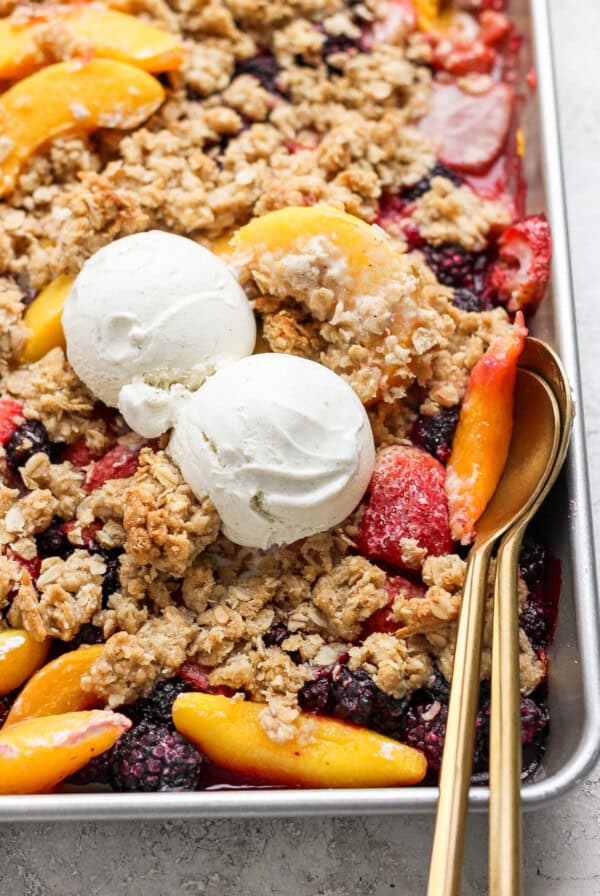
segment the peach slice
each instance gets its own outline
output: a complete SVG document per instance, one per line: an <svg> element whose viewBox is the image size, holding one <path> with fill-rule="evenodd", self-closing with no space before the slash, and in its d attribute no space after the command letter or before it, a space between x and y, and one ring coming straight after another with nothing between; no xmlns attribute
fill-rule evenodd
<svg viewBox="0 0 600 896"><path fill-rule="evenodd" d="M16 80L29 75L45 64L46 60L35 37L41 25L50 22L63 21L67 24L70 36L85 47L87 54L122 61L151 72L169 71L179 68L183 61L183 49L176 37L131 15L109 9L100 4L51 5L35 10L27 21L8 18L0 20L0 79Z"/></svg>
<svg viewBox="0 0 600 896"><path fill-rule="evenodd" d="M93 710L86 712L75 712L23 721L8 728L4 727L0 730L0 794L20 794L49 792L61 781L83 767L95 756L111 748L122 734L131 727L131 721L122 715L108 711Z"/></svg>
<svg viewBox="0 0 600 896"><path fill-rule="evenodd" d="M50 639L42 642L35 641L27 631L19 629L7 629L0 631L0 695L7 694L24 683L43 663L47 656L50 645Z"/></svg>
<svg viewBox="0 0 600 896"><path fill-rule="evenodd" d="M81 689L81 677L89 671L102 652L103 644L80 647L57 658L45 665L31 677L16 699L5 721L5 727L27 719L89 709L97 705L98 699L91 693Z"/></svg>
<svg viewBox="0 0 600 896"><path fill-rule="evenodd" d="M297 737L290 741L278 743L270 739L260 726L259 715L267 709L264 705L202 693L184 693L176 699L173 709L173 719L178 730L219 766L235 771L258 781L312 787L371 787L419 784L426 772L427 764L423 754L403 744L370 731L335 720L303 713L296 723Z"/></svg>
<svg viewBox="0 0 600 896"><path fill-rule="evenodd" d="M523 349L527 330L524 324L523 313L516 314L514 327L507 335L497 338L471 370L447 468L446 487L449 504L450 524L452 537L463 544L469 544L475 536L475 525L485 509L496 488L506 463L512 432L514 390L518 360Z"/></svg>
<svg viewBox="0 0 600 896"><path fill-rule="evenodd" d="M398 250L384 231L350 214L329 206L291 206L268 213L261 217L255 218L236 232L229 241L232 256L252 261L267 252L284 256L297 251L310 240L325 240L337 250L347 269L339 275L348 282L348 287L344 291L342 281L339 286L341 292L351 290L352 294L373 294L389 280L390 273L396 266ZM218 254L226 254L226 247L219 243Z"/></svg>
<svg viewBox="0 0 600 896"><path fill-rule="evenodd" d="M49 66L17 83L0 96L0 196L5 195L14 188L20 169L29 157L48 141L71 131L90 131L100 127L128 129L138 126L158 108L164 99L164 90L156 78L136 67L112 60L96 59L86 63L72 61Z"/></svg>
<svg viewBox="0 0 600 896"><path fill-rule="evenodd" d="M24 316L24 321L30 332L24 347L21 359L23 363L31 363L37 361L53 348L58 347L65 348L65 339L62 327L62 313L65 302L75 277L65 275L61 275L42 289L27 309Z"/></svg>

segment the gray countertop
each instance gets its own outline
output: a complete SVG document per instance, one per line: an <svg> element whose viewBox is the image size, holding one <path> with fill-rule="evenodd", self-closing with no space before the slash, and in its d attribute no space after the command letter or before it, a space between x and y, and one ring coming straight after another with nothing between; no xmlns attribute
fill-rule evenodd
<svg viewBox="0 0 600 896"><path fill-rule="evenodd" d="M0 893L15 896L117 896L197 896L355 896L424 895L432 825L428 817L363 819L210 821L160 823L46 824L5 826L0 833ZM562 132L590 457L600 459L600 367L597 362L600 337L598 242L600 238L600 184L597 161L600 157L600 4L595 0L551 0L557 57ZM600 893L600 770L596 770L579 790L551 808L525 818L526 896L595 896ZM484 819L476 816L470 823L463 892L467 896L486 893L486 827ZM591 464L594 510L600 509L600 463Z"/></svg>

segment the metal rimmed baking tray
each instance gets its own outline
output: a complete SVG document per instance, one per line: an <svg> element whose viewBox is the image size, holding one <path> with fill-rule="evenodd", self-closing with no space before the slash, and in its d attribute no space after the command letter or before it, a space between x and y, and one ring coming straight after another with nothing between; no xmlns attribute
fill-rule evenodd
<svg viewBox="0 0 600 896"><path fill-rule="evenodd" d="M549 692L552 726L546 757L534 781L523 786L523 808L532 810L565 793L583 778L600 754L600 622L596 583L580 386L555 95L548 0L512 0L511 12L524 36L523 64L527 70L535 58L539 89L527 105L522 122L526 137L525 173L528 184L528 206L531 211L545 210L552 226L554 242L553 276L550 293L533 327L533 333L553 343L559 349L571 381L578 410L566 469L540 515L545 537L562 561L563 585L556 639L549 657ZM310 814L425 813L434 811L438 792L435 786L370 790L258 790L160 794L71 794L28 796L0 796L0 821L200 817L205 816L274 816ZM487 808L488 788L474 787L469 798L475 811Z"/></svg>

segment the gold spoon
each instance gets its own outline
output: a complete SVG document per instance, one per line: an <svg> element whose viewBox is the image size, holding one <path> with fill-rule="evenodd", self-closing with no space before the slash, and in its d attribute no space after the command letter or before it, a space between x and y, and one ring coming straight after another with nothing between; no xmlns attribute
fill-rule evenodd
<svg viewBox="0 0 600 896"><path fill-rule="evenodd" d="M526 527L537 512L557 478L566 456L573 417L573 405L568 380L560 361L548 345L530 338L519 362L539 374L552 389L560 412L560 425L555 434L554 455L546 480L527 510L505 535L498 549L495 585L493 629L490 752L489 896L521 896L523 891L522 874L522 831L520 793L521 761L519 659L519 628L517 595L519 554ZM529 408L524 394L526 413L531 413L539 383L530 397ZM531 449L539 450L535 443Z"/></svg>
<svg viewBox="0 0 600 896"><path fill-rule="evenodd" d="M475 718L478 698L482 632L489 561L493 547L498 538L521 517L535 500L547 477L556 449L556 433L560 426L560 414L552 390L533 372L519 370L515 393L515 421L507 463L496 491L477 525L476 539L469 552L459 621L443 758L440 776L438 805L427 896L457 896L460 890L468 793L472 766Z"/></svg>

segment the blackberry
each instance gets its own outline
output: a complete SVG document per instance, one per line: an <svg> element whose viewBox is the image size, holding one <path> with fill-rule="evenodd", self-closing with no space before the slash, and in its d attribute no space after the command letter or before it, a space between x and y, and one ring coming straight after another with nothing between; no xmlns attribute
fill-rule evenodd
<svg viewBox="0 0 600 896"><path fill-rule="evenodd" d="M454 433L459 418L459 407L445 408L436 414L432 415L420 415L415 422L410 435L411 440L419 447L427 451L443 463L446 463L450 455Z"/></svg>
<svg viewBox="0 0 600 896"><path fill-rule="evenodd" d="M378 699L379 690L374 681L364 669L358 669L352 672L346 665L339 665L334 668L331 693L332 705L332 713L335 717L355 724L368 726L374 713Z"/></svg>
<svg viewBox="0 0 600 896"><path fill-rule="evenodd" d="M364 669L351 670L344 664L339 663L330 669L323 672L319 678L304 685L299 693L299 705L306 711L326 714L345 721L364 726L396 738L400 732L402 719L407 708L407 701L394 698L382 692Z"/></svg>
<svg viewBox="0 0 600 896"><path fill-rule="evenodd" d="M488 261L487 257L484 253L468 251L458 243L447 242L436 246L427 243L423 247L426 261L435 274L440 283L455 288L464 288L477 291L483 288L483 281Z"/></svg>
<svg viewBox="0 0 600 896"><path fill-rule="evenodd" d="M460 186L462 182L461 178L454 172L442 163L438 162L434 166L427 174L411 187L407 187L402 190L402 197L408 202L412 202L416 200L429 190L431 186L431 181L434 177L438 176L446 178L452 181L456 186Z"/></svg>
<svg viewBox="0 0 600 896"><path fill-rule="evenodd" d="M96 756L82 768L68 779L70 783L79 786L85 786L94 784L101 785L110 785L110 775L111 763L114 757L115 747L103 753Z"/></svg>
<svg viewBox="0 0 600 896"><path fill-rule="evenodd" d="M263 88L272 93L283 95L277 84L277 79L279 72L279 66L274 56L268 50L262 50L257 55L245 60L238 61L235 68L234 77L245 74L254 76L260 83Z"/></svg>
<svg viewBox="0 0 600 896"><path fill-rule="evenodd" d="M267 633L263 637L264 644L268 647L275 646L285 650L282 646L283 642L291 635L283 622L276 622L271 627ZM287 650L286 653L294 663L299 664L302 662L302 658L298 650Z"/></svg>
<svg viewBox="0 0 600 896"><path fill-rule="evenodd" d="M64 646L70 650L76 649L82 646L104 643L103 631L96 626L90 623L85 623L79 630L73 639L69 642L65 642Z"/></svg>
<svg viewBox="0 0 600 896"><path fill-rule="evenodd" d="M533 645L538 651L546 648L552 640L556 623L561 583L561 570L560 561L552 556L544 546L529 538L524 543L519 562L521 573L527 585L529 593L526 604L520 616L520 623Z"/></svg>
<svg viewBox="0 0 600 896"><path fill-rule="evenodd" d="M266 647L276 646L281 647L282 643L290 636L287 628L283 622L275 622L263 637L263 642Z"/></svg>
<svg viewBox="0 0 600 896"><path fill-rule="evenodd" d="M524 746L539 742L543 740L548 732L549 724L549 714L546 706L540 702L536 702L532 697L522 697L520 706L521 720L521 741Z"/></svg>
<svg viewBox="0 0 600 896"><path fill-rule="evenodd" d="M43 452L50 457L52 453L51 444L45 426L39 420L27 420L13 432L6 445L6 453L8 461L14 472L25 464L36 453Z"/></svg>
<svg viewBox="0 0 600 896"><path fill-rule="evenodd" d="M103 605L105 608L108 597L119 590L120 586L120 564L121 550L103 552L105 558L106 568L104 575L102 586L102 591Z"/></svg>
<svg viewBox="0 0 600 896"><path fill-rule="evenodd" d="M469 289L461 288L455 290L452 300L453 305L461 310L469 312L480 312L491 309L491 304L484 295L477 295Z"/></svg>
<svg viewBox="0 0 600 896"><path fill-rule="evenodd" d="M148 720L144 720L122 736L111 752L108 776L112 788L119 792L150 792L180 790L195 790L199 785L203 770L204 758L197 748L169 726L156 724Z"/></svg>
<svg viewBox="0 0 600 896"><path fill-rule="evenodd" d="M304 711L322 714L329 714L331 701L331 681L330 677L323 677L315 680L307 682L303 685L298 694L299 705Z"/></svg>
<svg viewBox="0 0 600 896"><path fill-rule="evenodd" d="M180 694L191 689L187 683L178 678L159 680L155 685L153 690L148 697L142 698L130 705L121 708L121 711L137 723L150 722L162 725L172 725L172 707L175 700Z"/></svg>
<svg viewBox="0 0 600 896"><path fill-rule="evenodd" d="M529 535L525 537L520 553L519 560L519 565L520 571L530 591L534 590L541 585L543 581L548 552L545 546Z"/></svg>
<svg viewBox="0 0 600 896"><path fill-rule="evenodd" d="M36 536L37 552L41 559L54 556L59 557L64 560L75 550L75 547L70 543L64 530L64 521L58 517L54 517L53 521L48 528Z"/></svg>
<svg viewBox="0 0 600 896"><path fill-rule="evenodd" d="M419 704L411 705L404 716L402 730L402 740L407 744L424 753L431 771L440 772L444 743L448 708L446 703L438 700L434 700Z"/></svg>

